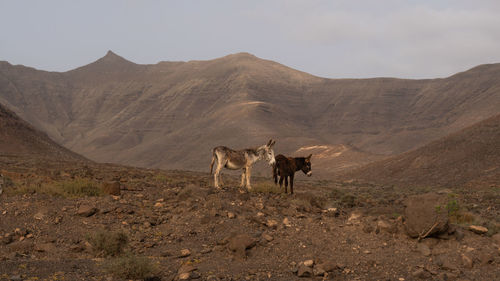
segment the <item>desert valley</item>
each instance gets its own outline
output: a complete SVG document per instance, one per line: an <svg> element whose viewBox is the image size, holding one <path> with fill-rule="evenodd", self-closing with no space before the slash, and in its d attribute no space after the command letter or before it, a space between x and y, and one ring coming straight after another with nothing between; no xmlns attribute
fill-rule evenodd
<svg viewBox="0 0 500 281"><path fill-rule="evenodd" d="M500 268L500 64L481 65L448 77L418 80L393 78L331 79L317 77L247 53L238 53L208 61L164 62L148 65L136 64L110 51L105 56L90 64L65 72L48 72L0 60L0 280L299 280L499 280ZM264 145L270 139L276 140L273 153L297 157L312 154L312 178L297 171L293 196L274 185L270 167L263 161L258 162L252 175L252 189L239 188L240 172L223 171L225 183L222 189L216 189L209 167L213 148L220 145L241 149Z"/></svg>

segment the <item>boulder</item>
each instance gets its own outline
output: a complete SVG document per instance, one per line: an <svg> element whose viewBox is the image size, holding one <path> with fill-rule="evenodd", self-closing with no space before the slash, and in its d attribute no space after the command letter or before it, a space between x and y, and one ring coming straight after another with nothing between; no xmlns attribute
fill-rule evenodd
<svg viewBox="0 0 500 281"><path fill-rule="evenodd" d="M113 181L109 182L104 182L102 185L102 189L105 194L107 194L117 196L121 194L121 186L119 181Z"/></svg>
<svg viewBox="0 0 500 281"><path fill-rule="evenodd" d="M89 217L95 214L98 210L98 209L89 205L81 205L78 209L77 211L77 215L84 217Z"/></svg>
<svg viewBox="0 0 500 281"><path fill-rule="evenodd" d="M435 193L427 193L425 194L411 196L407 199L404 213L405 221L405 229L408 235L413 238L423 238L429 236L446 232L448 228L448 224L449 220L448 216L448 212L446 208L447 204L447 195L442 195Z"/></svg>
<svg viewBox="0 0 500 281"><path fill-rule="evenodd" d="M246 257L246 249L253 248L251 247L255 246L257 241L253 238L246 234L238 234L228 239L228 249L235 253L237 255L241 257Z"/></svg>

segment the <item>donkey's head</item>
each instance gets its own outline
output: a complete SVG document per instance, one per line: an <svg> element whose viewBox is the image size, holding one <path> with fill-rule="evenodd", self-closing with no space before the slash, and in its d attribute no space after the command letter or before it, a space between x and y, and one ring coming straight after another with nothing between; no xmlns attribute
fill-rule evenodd
<svg viewBox="0 0 500 281"><path fill-rule="evenodd" d="M261 146L258 148L257 149L258 155L259 153L259 158L268 161L269 165L271 165L275 164L275 159L274 152L272 148L272 147L275 143L275 141L271 139L266 145Z"/></svg>
<svg viewBox="0 0 500 281"><path fill-rule="evenodd" d="M304 173L305 174L310 177L311 176L312 176L311 160L312 155L311 153L308 157L304 158L304 164L301 169Z"/></svg>

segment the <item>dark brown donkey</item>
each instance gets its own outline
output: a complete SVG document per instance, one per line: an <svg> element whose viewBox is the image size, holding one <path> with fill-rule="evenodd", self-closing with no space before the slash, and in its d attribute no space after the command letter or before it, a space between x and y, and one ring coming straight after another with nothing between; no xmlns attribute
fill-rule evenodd
<svg viewBox="0 0 500 281"><path fill-rule="evenodd" d="M293 195L293 184L294 176L295 172L301 170L308 176L312 175L311 165L311 161L312 153L307 157L294 157L296 158L288 157L280 154L275 157L275 162L273 165L273 176L276 185L278 182L278 176L280 176L279 184L281 189L281 187L284 179L285 183L285 193L287 193L288 177L290 177L290 190Z"/></svg>

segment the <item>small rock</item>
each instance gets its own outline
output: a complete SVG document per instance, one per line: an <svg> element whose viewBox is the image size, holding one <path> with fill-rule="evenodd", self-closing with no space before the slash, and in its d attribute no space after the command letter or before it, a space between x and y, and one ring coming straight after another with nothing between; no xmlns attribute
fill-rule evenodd
<svg viewBox="0 0 500 281"><path fill-rule="evenodd" d="M42 220L46 217L46 213L42 211L38 212L34 215L34 217L37 221L38 220Z"/></svg>
<svg viewBox="0 0 500 281"><path fill-rule="evenodd" d="M208 248L201 250L201 252L199 253L203 254L207 254L213 251L211 250L213 249Z"/></svg>
<svg viewBox="0 0 500 281"><path fill-rule="evenodd" d="M481 252L478 257L482 264L485 265L493 262L494 261L494 257L492 253L490 252Z"/></svg>
<svg viewBox="0 0 500 281"><path fill-rule="evenodd" d="M323 276L327 273L326 272L322 267L317 266L313 268L313 272L314 276Z"/></svg>
<svg viewBox="0 0 500 281"><path fill-rule="evenodd" d="M315 272L330 272L334 270L339 267L340 268L336 263L332 262L323 262L325 263L318 264L313 268L317 271ZM322 276L321 274L320 276Z"/></svg>
<svg viewBox="0 0 500 281"><path fill-rule="evenodd" d="M457 271L458 269L458 267L450 261L446 259L447 260L444 260L441 266L442 269L453 271Z"/></svg>
<svg viewBox="0 0 500 281"><path fill-rule="evenodd" d="M454 233L453 233L457 241L462 241L465 236L464 232L461 228L457 228Z"/></svg>
<svg viewBox="0 0 500 281"><path fill-rule="evenodd" d="M181 266L178 271L178 274L187 273L189 273L196 270L198 268L191 264L185 264Z"/></svg>
<svg viewBox="0 0 500 281"><path fill-rule="evenodd" d="M463 265L467 268L469 268L469 269L473 267L473 260L471 258L464 254L461 255Z"/></svg>
<svg viewBox="0 0 500 281"><path fill-rule="evenodd" d="M388 233L395 233L397 232L397 228L395 224L389 222L384 220L379 220L377 223L377 228L378 232L383 231L387 232Z"/></svg>
<svg viewBox="0 0 500 281"><path fill-rule="evenodd" d="M469 230L477 234L484 234L488 232L488 229L486 227L471 225L469 226Z"/></svg>
<svg viewBox="0 0 500 281"><path fill-rule="evenodd" d="M191 251L188 249L182 249L179 256L178 257L180 258L187 257L191 255Z"/></svg>
<svg viewBox="0 0 500 281"><path fill-rule="evenodd" d="M98 210L97 208L87 205L82 205L78 208L77 213L77 215L84 217L89 217L95 214Z"/></svg>
<svg viewBox="0 0 500 281"><path fill-rule="evenodd" d="M14 241L14 237L8 233L6 234L4 234L6 235L2 237L1 242L6 245L12 243Z"/></svg>
<svg viewBox="0 0 500 281"><path fill-rule="evenodd" d="M291 227L291 224L288 218L285 217L283 220L283 224L287 227Z"/></svg>
<svg viewBox="0 0 500 281"><path fill-rule="evenodd" d="M190 273L188 272L184 273L179 274L178 279L181 280L189 280L190 278Z"/></svg>
<svg viewBox="0 0 500 281"><path fill-rule="evenodd" d="M309 260L307 260L303 262L304 265L308 267L312 267L314 265L314 261L311 259Z"/></svg>
<svg viewBox="0 0 500 281"><path fill-rule="evenodd" d="M362 213L359 211L354 211L354 213L353 211L348 219L348 222L352 222L357 221L362 217Z"/></svg>
<svg viewBox="0 0 500 281"><path fill-rule="evenodd" d="M425 270L421 268L419 269L418 269L412 273L412 276L420 279L428 279L430 276L430 274Z"/></svg>
<svg viewBox="0 0 500 281"><path fill-rule="evenodd" d="M227 215L228 218L231 219L235 218L237 216L232 212L228 212Z"/></svg>
<svg viewBox="0 0 500 281"><path fill-rule="evenodd" d="M12 281L20 281L25 280L20 276L22 275L13 275L9 277L9 280Z"/></svg>
<svg viewBox="0 0 500 281"><path fill-rule="evenodd" d="M268 219L270 220L267 220L266 225L267 226L271 228L276 228L278 224L276 220L272 219Z"/></svg>
<svg viewBox="0 0 500 281"><path fill-rule="evenodd" d="M422 243L418 243L417 245L417 249L422 255L427 256L431 255L431 251L429 247L426 244Z"/></svg>
<svg viewBox="0 0 500 281"><path fill-rule="evenodd" d="M300 277L311 277L313 273L313 272L312 268L307 266L303 264L302 264L298 267L297 276Z"/></svg>
<svg viewBox="0 0 500 281"><path fill-rule="evenodd" d="M71 251L76 253L83 252L85 249L86 248L82 245L71 245L70 248Z"/></svg>
<svg viewBox="0 0 500 281"><path fill-rule="evenodd" d="M197 271L194 271L190 273L190 278L193 279L197 279L201 278L200 272L199 274Z"/></svg>
<svg viewBox="0 0 500 281"><path fill-rule="evenodd" d="M164 207L164 204L160 202L158 202L154 204L155 209L156 208L159 208Z"/></svg>
<svg viewBox="0 0 500 281"><path fill-rule="evenodd" d="M367 223L367 225L366 223L363 227L363 231L366 233L372 233L375 229L372 224Z"/></svg>
<svg viewBox="0 0 500 281"><path fill-rule="evenodd" d="M34 250L38 252L53 252L56 248L56 246L52 243L42 243L38 244L38 243L34 245Z"/></svg>
<svg viewBox="0 0 500 281"><path fill-rule="evenodd" d="M268 242L270 242L274 240L274 239L271 235L264 233L263 235L262 233L262 238L264 239Z"/></svg>
<svg viewBox="0 0 500 281"><path fill-rule="evenodd" d="M491 237L496 244L500 246L500 233L498 233L491 236Z"/></svg>

